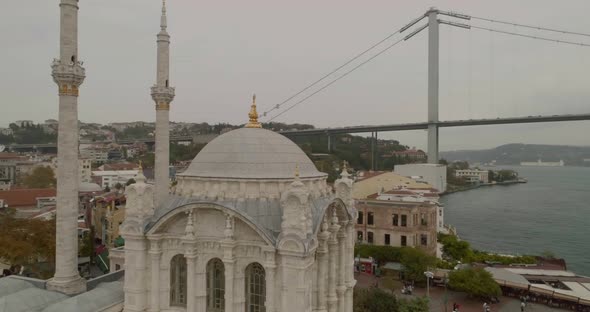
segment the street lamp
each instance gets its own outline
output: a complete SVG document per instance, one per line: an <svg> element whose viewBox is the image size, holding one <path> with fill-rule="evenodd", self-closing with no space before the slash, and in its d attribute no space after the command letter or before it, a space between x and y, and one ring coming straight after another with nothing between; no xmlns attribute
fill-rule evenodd
<svg viewBox="0 0 590 312"><path fill-rule="evenodd" d="M434 276L435 275L431 272L429 271L425 271L427 272L424 272L424 274L427 278L427 296L429 299L429 280L433 278Z"/></svg>

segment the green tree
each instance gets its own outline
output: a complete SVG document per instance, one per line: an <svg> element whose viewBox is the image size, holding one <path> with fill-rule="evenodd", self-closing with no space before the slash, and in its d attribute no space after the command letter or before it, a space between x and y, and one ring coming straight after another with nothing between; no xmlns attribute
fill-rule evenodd
<svg viewBox="0 0 590 312"><path fill-rule="evenodd" d="M126 186L128 186L132 184L135 184L136 183L135 179L131 178L126 182Z"/></svg>
<svg viewBox="0 0 590 312"><path fill-rule="evenodd" d="M488 299L490 297L496 297L501 295L501 290L499 286L493 278L492 274L481 268L470 268L459 270L451 271L449 275L449 287L455 290L465 292L471 296L484 299Z"/></svg>
<svg viewBox="0 0 590 312"><path fill-rule="evenodd" d="M403 299L399 300L399 312L425 312L429 311L429 302L428 298L424 297L418 297L418 298L407 300L409 299Z"/></svg>
<svg viewBox="0 0 590 312"><path fill-rule="evenodd" d="M53 170L49 167L40 166L33 169L33 171L24 178L23 183L27 188L45 188L54 187L56 184L56 179Z"/></svg>
<svg viewBox="0 0 590 312"><path fill-rule="evenodd" d="M47 278L53 275L52 269L49 271L40 271L39 262L49 262L51 269L55 260L55 242L56 224L55 219L50 220L36 219L27 219L15 218L13 211L0 213L0 247L0 262L6 263L12 265L24 265L29 268L41 278Z"/></svg>
<svg viewBox="0 0 590 312"><path fill-rule="evenodd" d="M115 184L114 188L118 191L122 189L123 189L123 185L122 184L118 182L118 183Z"/></svg>
<svg viewBox="0 0 590 312"><path fill-rule="evenodd" d="M382 290L377 288L365 289L361 289L355 288L353 294L353 312L393 312L398 311L398 304L397 300L395 296Z"/></svg>
<svg viewBox="0 0 590 312"><path fill-rule="evenodd" d="M439 241L443 246L442 250L444 255L448 258L452 260L459 261L465 261L465 259L469 257L472 251L470 245L467 241L462 241L458 239L455 235L449 235L439 234Z"/></svg>
<svg viewBox="0 0 590 312"><path fill-rule="evenodd" d="M409 247L404 247L402 251L400 262L404 267L404 272L406 279L413 280L419 282L426 281L426 277L424 276L424 272L428 270L436 267L437 262L437 258L426 253L421 249Z"/></svg>

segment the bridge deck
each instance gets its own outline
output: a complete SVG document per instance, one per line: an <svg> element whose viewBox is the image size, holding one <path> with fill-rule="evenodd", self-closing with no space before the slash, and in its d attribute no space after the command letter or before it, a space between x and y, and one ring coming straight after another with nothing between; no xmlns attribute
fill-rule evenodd
<svg viewBox="0 0 590 312"><path fill-rule="evenodd" d="M450 121L440 121L436 123L439 127L457 127L466 126L489 125L511 124L534 123L550 122L571 121L590 120L590 114L576 114L574 115L533 116L525 117L497 118L495 119L477 119ZM282 131L280 133L287 136L293 136L341 134L377 132L394 131L423 130L428 128L429 122L422 122L418 123L397 124L385 125L373 125L345 127L317 129Z"/></svg>

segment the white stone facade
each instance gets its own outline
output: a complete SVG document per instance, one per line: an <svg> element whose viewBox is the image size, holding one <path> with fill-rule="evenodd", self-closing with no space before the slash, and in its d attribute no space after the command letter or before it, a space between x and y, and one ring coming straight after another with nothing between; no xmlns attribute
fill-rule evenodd
<svg viewBox="0 0 590 312"><path fill-rule="evenodd" d="M455 176L458 177L462 177L466 178L468 182L473 183L489 183L489 171L485 170L473 169L467 169L463 170L455 170Z"/></svg>
<svg viewBox="0 0 590 312"><path fill-rule="evenodd" d="M288 179L271 177L273 172L260 173L265 177L256 181L255 176L245 179L226 177L200 177L197 172L179 176L179 192L171 195L157 208L148 199L155 189L141 176L137 178L138 182L127 188L127 215L121 231L126 243L124 248L125 288L125 311L257 311L251 307L258 306L269 312L352 311L354 244L354 221L356 217L351 198L352 182L345 170L334 186L334 192L326 183L326 175L316 170L306 177L299 174L298 166L309 168L311 161L307 158L304 163L281 162L282 169L292 168L293 176ZM259 142L280 142L278 134L262 129L239 129L259 138ZM224 136L231 137L231 131L215 139L224 142ZM238 144L229 149L237 152L243 147ZM283 147L272 146L279 155ZM204 156L215 151L203 149ZM229 175L226 169L217 175ZM271 157L263 152L258 157ZM179 269L183 275L177 275Z"/></svg>

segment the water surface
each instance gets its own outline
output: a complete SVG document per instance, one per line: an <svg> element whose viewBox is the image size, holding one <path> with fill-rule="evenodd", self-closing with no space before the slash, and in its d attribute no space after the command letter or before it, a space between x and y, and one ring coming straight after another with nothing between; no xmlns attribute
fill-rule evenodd
<svg viewBox="0 0 590 312"><path fill-rule="evenodd" d="M550 251L559 257L565 258L569 269L579 274L590 276L590 167L497 167L493 170L504 168L516 170L523 177L528 178L528 183L515 185L486 187L444 196L441 200L445 206L445 223L455 225L461 238L470 242L474 248L502 253L519 254L539 254L545 251Z"/></svg>

